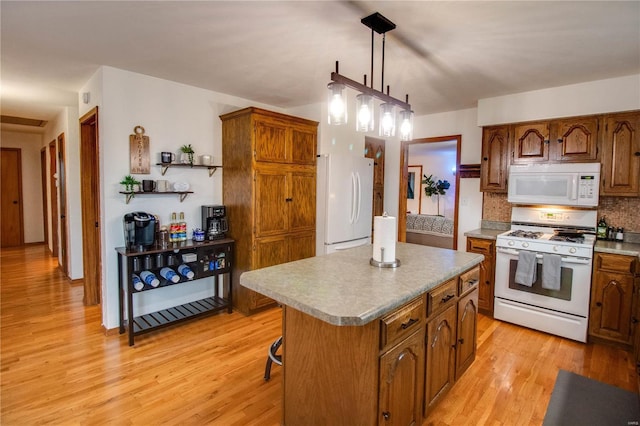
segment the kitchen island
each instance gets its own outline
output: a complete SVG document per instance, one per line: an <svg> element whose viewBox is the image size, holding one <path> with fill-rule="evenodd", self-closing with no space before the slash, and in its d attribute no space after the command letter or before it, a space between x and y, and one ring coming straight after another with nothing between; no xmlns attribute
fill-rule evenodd
<svg viewBox="0 0 640 426"><path fill-rule="evenodd" d="M422 418L470 364L475 356L478 268L482 255L398 242L395 253L402 265L397 268L380 268L369 265L373 246L363 246L340 252L246 272L240 278L240 284L274 299L283 305L283 425L311 424L355 424L372 425L391 420L393 424L420 424Z"/></svg>

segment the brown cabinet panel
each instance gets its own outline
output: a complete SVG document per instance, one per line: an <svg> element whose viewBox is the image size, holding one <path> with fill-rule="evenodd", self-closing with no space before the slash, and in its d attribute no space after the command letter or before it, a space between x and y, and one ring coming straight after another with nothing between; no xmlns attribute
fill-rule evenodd
<svg viewBox="0 0 640 426"><path fill-rule="evenodd" d="M483 127L482 155L481 170L481 180L480 184L482 192L506 192L507 188L507 176L509 141L509 126Z"/></svg>
<svg viewBox="0 0 640 426"><path fill-rule="evenodd" d="M422 424L422 398L424 358L424 328L422 328L380 357L379 397L379 408L378 425L401 425L405 426L418 425Z"/></svg>
<svg viewBox="0 0 640 426"><path fill-rule="evenodd" d="M513 155L512 162L515 164L521 163L542 162L547 162L549 159L549 122L541 123L529 123L519 124L514 126L514 135L512 145L512 151Z"/></svg>
<svg viewBox="0 0 640 426"><path fill-rule="evenodd" d="M493 316L494 302L495 266L495 241L485 239L468 237L467 242L467 252L483 254L486 257L480 265L478 291L478 309L483 313L490 316Z"/></svg>
<svg viewBox="0 0 640 426"><path fill-rule="evenodd" d="M286 232L288 227L287 182L287 174L279 171L271 171L257 170L255 174L255 189L256 195L255 199L256 205L254 209L256 213L255 233L257 237L261 237Z"/></svg>
<svg viewBox="0 0 640 426"><path fill-rule="evenodd" d="M640 124L640 112L624 114L616 114L606 117L604 129L601 178L602 182L600 195L640 196L640 135L638 131Z"/></svg>
<svg viewBox="0 0 640 426"><path fill-rule="evenodd" d="M550 144L552 148L552 158L558 161L593 161L597 159L598 119L595 115L590 117L574 118L552 121L551 126L552 135L550 139Z"/></svg>
<svg viewBox="0 0 640 426"><path fill-rule="evenodd" d="M476 352L477 330L478 296L478 290L475 290L459 300L458 305L458 311L456 357L456 381L460 378L464 372L468 369L475 359Z"/></svg>
<svg viewBox="0 0 640 426"><path fill-rule="evenodd" d="M425 298L421 296L381 319L381 349L394 344L421 328L426 317L425 312Z"/></svg>
<svg viewBox="0 0 640 426"><path fill-rule="evenodd" d="M316 129L310 129L307 127L293 127L291 131L291 147L292 155L291 153L292 163L296 164L315 165L316 161L317 139L317 133Z"/></svg>
<svg viewBox="0 0 640 426"><path fill-rule="evenodd" d="M455 378L455 365L456 359L455 355L456 333L456 305L454 304L430 321L427 326L426 357L426 379L424 409L425 416L433 407L448 391L453 386Z"/></svg>
<svg viewBox="0 0 640 426"><path fill-rule="evenodd" d="M288 229L291 233L303 230L315 230L316 220L316 197L309 194L315 195L316 187L316 176L314 171L295 171L290 174L289 183L290 181L290 197L288 197L288 215L290 219Z"/></svg>
<svg viewBox="0 0 640 426"><path fill-rule="evenodd" d="M295 234L288 236L288 261L293 261L307 258L315 256L315 231Z"/></svg>
<svg viewBox="0 0 640 426"><path fill-rule="evenodd" d="M631 347L633 335L632 320L634 297L634 268L636 257L601 253L596 253L594 261L594 269L592 287L589 326L589 335ZM627 270L627 272L612 272L605 269L614 270Z"/></svg>
<svg viewBox="0 0 640 426"><path fill-rule="evenodd" d="M288 162L287 149L288 151L287 140L287 124L273 120L255 120L255 160L269 162Z"/></svg>

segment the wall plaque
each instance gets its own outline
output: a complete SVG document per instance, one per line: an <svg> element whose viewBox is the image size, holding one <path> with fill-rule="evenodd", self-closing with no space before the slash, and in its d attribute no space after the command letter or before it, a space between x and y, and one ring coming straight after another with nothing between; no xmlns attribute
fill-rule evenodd
<svg viewBox="0 0 640 426"><path fill-rule="evenodd" d="M145 129L141 126L136 126L134 129L134 134L130 134L130 174L150 174L150 162L149 141L149 137L144 135Z"/></svg>

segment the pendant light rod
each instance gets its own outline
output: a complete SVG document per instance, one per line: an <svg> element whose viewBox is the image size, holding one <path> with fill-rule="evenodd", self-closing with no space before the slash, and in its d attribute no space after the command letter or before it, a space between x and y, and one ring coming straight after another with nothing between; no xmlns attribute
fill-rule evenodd
<svg viewBox="0 0 640 426"><path fill-rule="evenodd" d="M389 95L362 84L340 74L336 71L331 73L331 81L343 84L346 86L365 94L370 95L379 100L397 105L402 109L411 110L411 106L408 102L404 102ZM336 62L336 70L337 68L337 60Z"/></svg>

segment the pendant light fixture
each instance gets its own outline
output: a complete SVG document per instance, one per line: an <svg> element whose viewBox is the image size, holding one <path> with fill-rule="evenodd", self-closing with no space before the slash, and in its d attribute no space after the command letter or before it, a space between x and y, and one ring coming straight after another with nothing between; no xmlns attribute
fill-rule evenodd
<svg viewBox="0 0 640 426"><path fill-rule="evenodd" d="M374 131L374 99L381 101L379 116L379 135L387 137L395 136L396 130L396 107L399 107L399 129L402 140L410 140L413 132L413 112L408 101L408 94L405 102L389 96L389 85L386 94L382 91L384 84L384 53L386 32L395 29L396 25L381 14L377 12L362 19L360 22L371 29L371 87L367 87L367 75L364 76L364 85L339 74L338 61L336 61L336 71L331 73L331 81L328 85L329 94L328 101L328 124L339 125L347 123L346 97L344 93L344 88L349 87L360 92L356 97L356 130L363 132ZM382 45L381 90L374 90L373 85L374 33L382 34Z"/></svg>

